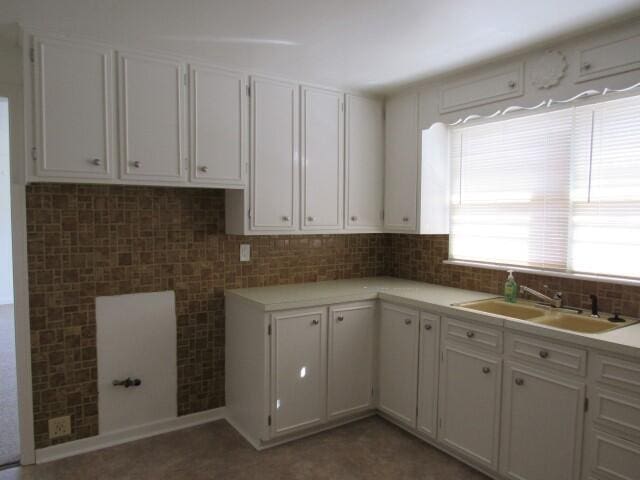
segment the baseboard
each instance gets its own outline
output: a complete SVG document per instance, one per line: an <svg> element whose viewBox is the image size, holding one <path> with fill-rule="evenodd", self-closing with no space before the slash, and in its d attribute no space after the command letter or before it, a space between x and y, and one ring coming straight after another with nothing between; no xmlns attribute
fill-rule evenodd
<svg viewBox="0 0 640 480"><path fill-rule="evenodd" d="M158 421L130 428L73 441L36 450L36 463L44 463L59 459L93 451L169 432L203 424L226 418L226 407L218 408L196 413Z"/></svg>
<svg viewBox="0 0 640 480"><path fill-rule="evenodd" d="M255 440L242 429L234 420L231 415L227 414L225 418L228 423L249 443L257 450L262 450L263 448L260 443Z"/></svg>

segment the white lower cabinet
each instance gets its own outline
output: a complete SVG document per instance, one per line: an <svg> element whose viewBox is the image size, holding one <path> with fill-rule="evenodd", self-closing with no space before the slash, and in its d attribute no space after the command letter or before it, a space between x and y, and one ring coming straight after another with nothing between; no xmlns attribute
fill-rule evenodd
<svg viewBox="0 0 640 480"><path fill-rule="evenodd" d="M579 479L583 428L585 393L584 381L572 380L507 361L505 366L504 383L504 399L502 413L502 428L500 462L500 472L508 478L516 480L575 480Z"/></svg>
<svg viewBox="0 0 640 480"><path fill-rule="evenodd" d="M500 415L501 358L466 346L454 344L445 344L443 348L440 375L440 390L439 413L440 423L438 433L439 440L447 446L481 464L492 469L497 469Z"/></svg>
<svg viewBox="0 0 640 480"><path fill-rule="evenodd" d="M437 402L438 382L439 348L440 317L431 313L421 312L420 325L420 338L418 384L418 408L417 429L423 434L435 439L437 430Z"/></svg>
<svg viewBox="0 0 640 480"><path fill-rule="evenodd" d="M379 354L379 409L405 425L416 427L418 358L419 318L418 311L390 304L382 303L381 308Z"/></svg>
<svg viewBox="0 0 640 480"><path fill-rule="evenodd" d="M373 407L374 353L374 346L376 319L376 302L363 303L332 306L329 311L328 372L328 415L329 419L337 418L369 409Z"/></svg>
<svg viewBox="0 0 640 480"><path fill-rule="evenodd" d="M325 421L326 401L326 307L308 309L280 312L272 315L271 369L272 373L272 410L271 433L275 436L310 427Z"/></svg>

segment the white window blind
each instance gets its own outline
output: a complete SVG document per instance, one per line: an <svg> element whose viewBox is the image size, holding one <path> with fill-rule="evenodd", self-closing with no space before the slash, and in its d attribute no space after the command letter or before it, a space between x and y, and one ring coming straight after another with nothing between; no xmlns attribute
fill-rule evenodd
<svg viewBox="0 0 640 480"><path fill-rule="evenodd" d="M630 97L594 104L452 129L450 136L450 156L452 172L450 259L562 271L638 278L640 274L640 97Z"/></svg>

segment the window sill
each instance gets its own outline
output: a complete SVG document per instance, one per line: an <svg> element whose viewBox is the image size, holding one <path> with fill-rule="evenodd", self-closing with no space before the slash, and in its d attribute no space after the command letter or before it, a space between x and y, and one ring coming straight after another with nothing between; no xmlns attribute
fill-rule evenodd
<svg viewBox="0 0 640 480"><path fill-rule="evenodd" d="M640 279L636 279L621 277L616 277L601 275L575 273L516 266L512 266L497 264L469 261L448 259L443 261L444 264L470 267L504 271L511 270L516 272L570 279L608 283L633 286L640 286Z"/></svg>

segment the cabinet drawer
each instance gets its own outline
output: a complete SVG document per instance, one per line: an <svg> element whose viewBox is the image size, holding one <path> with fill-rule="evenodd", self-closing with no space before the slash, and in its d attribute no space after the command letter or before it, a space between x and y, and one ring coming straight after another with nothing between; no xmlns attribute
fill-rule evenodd
<svg viewBox="0 0 640 480"><path fill-rule="evenodd" d="M593 398L594 416L594 422L604 426L620 430L628 434L640 437L640 398L600 389L597 389Z"/></svg>
<svg viewBox="0 0 640 480"><path fill-rule="evenodd" d="M640 469L640 446L597 430L591 432L591 445L590 458L591 466L590 470L602 478L617 480L637 480Z"/></svg>
<svg viewBox="0 0 640 480"><path fill-rule="evenodd" d="M477 324L449 318L445 318L444 327L444 333L443 338L447 340L457 340L472 344L498 352L502 352L502 332L498 330L489 327L481 326Z"/></svg>
<svg viewBox="0 0 640 480"><path fill-rule="evenodd" d="M586 372L587 354L585 350L558 344L541 339L511 334L506 334L505 347L507 353L514 358L523 360L564 372L584 376Z"/></svg>
<svg viewBox="0 0 640 480"><path fill-rule="evenodd" d="M640 361L633 362L597 354L592 357L592 363L590 366L590 371L597 381L601 383L611 385L640 393Z"/></svg>

